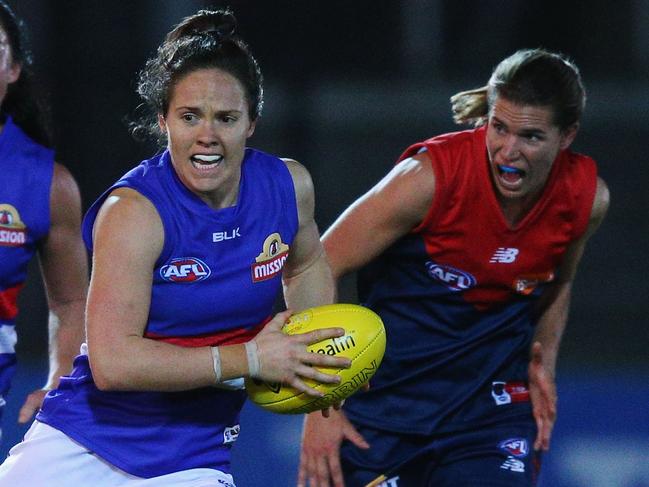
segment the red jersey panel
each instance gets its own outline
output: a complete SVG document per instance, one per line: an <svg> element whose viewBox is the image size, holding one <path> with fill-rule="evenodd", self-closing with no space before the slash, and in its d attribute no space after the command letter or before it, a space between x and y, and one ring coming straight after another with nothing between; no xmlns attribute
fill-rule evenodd
<svg viewBox="0 0 649 487"><path fill-rule="evenodd" d="M436 179L436 191L431 209L425 220L415 231L424 237L426 251L436 263L458 271L457 275L443 267L430 270L431 274L444 282L451 283L455 278L464 291L464 299L482 309L507 302L515 294L530 294L538 284L551 282L568 246L584 233L588 224L596 188L596 166L591 158L563 150L554 163L545 189L540 199L518 225L510 226L505 220L492 184L485 142L485 128L475 130L440 136L412 146L403 154L402 159L416 153L424 147L432 160Z"/></svg>

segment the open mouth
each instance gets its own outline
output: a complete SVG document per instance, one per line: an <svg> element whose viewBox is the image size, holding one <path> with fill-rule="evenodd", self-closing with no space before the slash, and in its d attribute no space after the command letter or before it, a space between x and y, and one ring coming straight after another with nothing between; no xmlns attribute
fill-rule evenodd
<svg viewBox="0 0 649 487"><path fill-rule="evenodd" d="M205 170L217 167L221 163L223 159L223 155L219 154L207 155L201 154L197 154L190 157L193 166L198 169Z"/></svg>
<svg viewBox="0 0 649 487"><path fill-rule="evenodd" d="M519 184L526 175L525 171L514 167L498 164L496 165L498 172L499 176L501 180L509 185L514 185Z"/></svg>

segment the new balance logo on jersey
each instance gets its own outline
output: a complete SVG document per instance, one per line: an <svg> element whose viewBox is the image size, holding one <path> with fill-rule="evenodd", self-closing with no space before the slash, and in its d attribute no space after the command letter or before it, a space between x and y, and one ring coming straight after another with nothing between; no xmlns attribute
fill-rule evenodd
<svg viewBox="0 0 649 487"><path fill-rule="evenodd" d="M227 240L231 240L241 236L239 232L240 227L238 227L230 231L212 232L212 238L214 243L223 241Z"/></svg>
<svg viewBox="0 0 649 487"><path fill-rule="evenodd" d="M500 467L502 469L514 472L525 473L525 463L519 459L526 457L529 452L529 446L527 440L524 438L510 438L498 444L498 448L507 454L507 458Z"/></svg>
<svg viewBox="0 0 649 487"><path fill-rule="evenodd" d="M501 469L508 470L514 472L525 473L525 463L515 458L510 456L506 460L500 467Z"/></svg>
<svg viewBox="0 0 649 487"><path fill-rule="evenodd" d="M507 264L512 263L516 260L517 255L519 254L519 250L515 248L511 248L499 247L495 252L491 258L489 262L492 263L503 263Z"/></svg>

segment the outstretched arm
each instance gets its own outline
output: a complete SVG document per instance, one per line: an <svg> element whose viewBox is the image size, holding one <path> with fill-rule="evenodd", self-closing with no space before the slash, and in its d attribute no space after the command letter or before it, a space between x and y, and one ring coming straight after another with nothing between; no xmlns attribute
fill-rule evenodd
<svg viewBox="0 0 649 487"><path fill-rule="evenodd" d="M335 280L364 266L379 255L398 239L405 235L422 222L430 208L435 188L435 179L431 162L427 153L421 153L398 163L382 180L345 210L323 236L323 243Z"/></svg>
<svg viewBox="0 0 649 487"><path fill-rule="evenodd" d="M55 163L50 199L50 230L39 251L40 264L45 286L49 310L49 370L47 382L43 389L32 392L27 398L19 413L18 422L24 423L30 420L35 412L39 409L46 392L58 385L60 376L67 374L71 371L72 363L84 338L84 311L88 282L87 255L80 235L81 209L81 201L78 185L65 167Z"/></svg>
<svg viewBox="0 0 649 487"><path fill-rule="evenodd" d="M435 183L431 160L423 153L398 163L388 175L347 209L324 235L323 242L333 274L336 279L361 267L380 254L399 238L405 235L422 222L427 213L433 198ZM339 450L342 442L346 440L361 448L371 447L349 421L342 410L332 412L330 418L324 418L318 413L311 413L305 417L298 480L298 487L304 487L308 484L312 487L344 486Z"/></svg>
<svg viewBox="0 0 649 487"><path fill-rule="evenodd" d="M558 281L550 287L542 298L545 306L538 322L532 344L529 372L530 393L534 415L538 430L534 448L548 450L552 431L556 418L556 404L557 400L555 380L556 366L560 343L566 326L570 302L572 284L587 241L595 232L605 217L609 204L609 191L604 181L599 178L588 229L585 234L568 249L558 273Z"/></svg>

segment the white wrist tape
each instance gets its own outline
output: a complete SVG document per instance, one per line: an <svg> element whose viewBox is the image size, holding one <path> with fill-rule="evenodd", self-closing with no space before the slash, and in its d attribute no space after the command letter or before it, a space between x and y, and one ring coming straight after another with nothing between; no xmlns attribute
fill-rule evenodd
<svg viewBox="0 0 649 487"><path fill-rule="evenodd" d="M213 346L211 349L213 368L216 380L216 383L221 383L222 379L221 361L219 348L217 346Z"/></svg>
<svg viewBox="0 0 649 487"><path fill-rule="evenodd" d="M245 343L245 346L247 358L249 375L252 378L258 378L260 374L261 370L261 366L258 353L258 348L256 342L252 340Z"/></svg>

